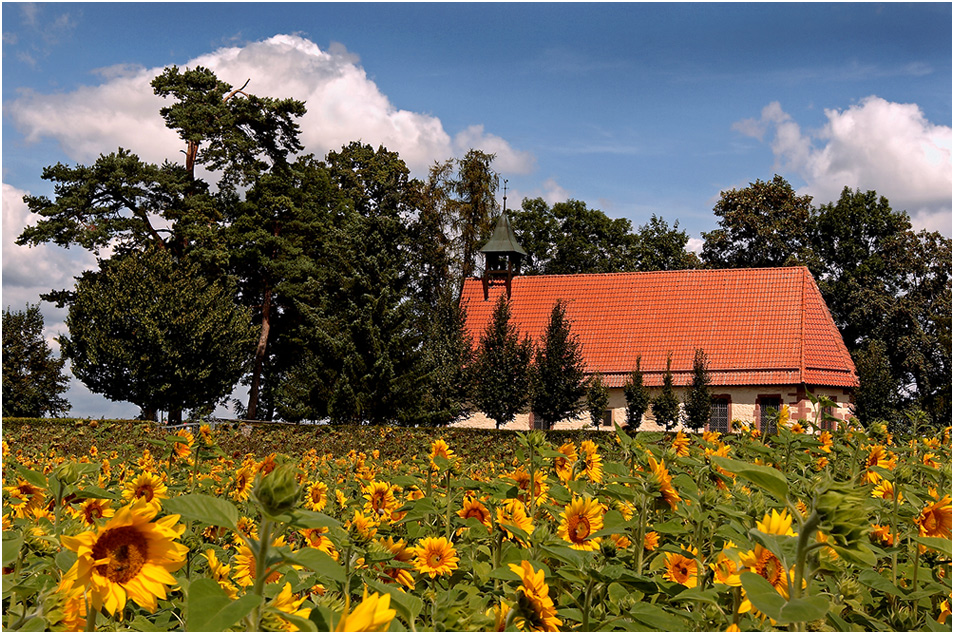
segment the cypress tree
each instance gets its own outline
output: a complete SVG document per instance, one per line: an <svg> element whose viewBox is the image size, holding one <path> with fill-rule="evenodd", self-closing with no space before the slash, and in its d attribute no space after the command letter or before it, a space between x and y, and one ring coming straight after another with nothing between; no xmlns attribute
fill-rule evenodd
<svg viewBox="0 0 955 635"><path fill-rule="evenodd" d="M541 345L536 352L532 375L532 386L531 403L533 412L543 420L545 429L550 429L556 422L577 416L582 412L587 389L584 379L584 368L581 347L566 316L566 304L558 299L553 308L550 321Z"/></svg>
<svg viewBox="0 0 955 635"><path fill-rule="evenodd" d="M651 402L649 391L643 383L643 375L640 369L641 357L638 355L635 368L632 372L630 377L624 388L624 392L627 405L626 409L627 413L626 424L625 426L627 430L635 430L639 428L642 422L642 418Z"/></svg>
<svg viewBox="0 0 955 635"><path fill-rule="evenodd" d="M707 366L708 362L707 357L703 349L696 349L694 359L694 372L692 385L686 399L685 408L688 424L692 429L699 431L706 425L710 418L711 412L711 396L709 391L710 377Z"/></svg>
<svg viewBox="0 0 955 635"><path fill-rule="evenodd" d="M679 401L676 396L673 387L673 378L671 370L671 358L672 354L668 354L666 372L664 376L662 393L652 401L652 410L655 418L658 425L662 425L665 431L669 432L675 426L678 421L679 415Z"/></svg>
<svg viewBox="0 0 955 635"><path fill-rule="evenodd" d="M476 408L495 421L496 428L509 421L524 408L527 402L529 389L529 366L532 354L532 345L528 337L521 340L516 326L510 320L510 305L503 293L496 306L491 320L481 338L472 374L473 382L472 402Z"/></svg>
<svg viewBox="0 0 955 635"><path fill-rule="evenodd" d="M609 404L609 391L607 387L603 382L600 373L595 373L587 384L587 404L592 426L597 429L602 422L603 414Z"/></svg>

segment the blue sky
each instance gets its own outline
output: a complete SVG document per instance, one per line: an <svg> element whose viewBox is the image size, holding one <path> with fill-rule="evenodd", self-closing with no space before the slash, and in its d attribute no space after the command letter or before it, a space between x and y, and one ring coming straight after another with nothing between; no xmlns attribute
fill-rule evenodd
<svg viewBox="0 0 955 635"><path fill-rule="evenodd" d="M258 94L305 99L310 112L301 124L307 150L321 155L355 138L399 152L418 176L432 163L477 147L498 153L497 167L509 181L509 206L526 196L542 196L551 202L573 198L640 226L654 213L690 233L690 248L698 248L701 233L717 227L712 208L721 191L780 174L820 204L836 199L843 186L875 190L912 215L915 225L951 235L952 8L950 4L636 4L512 3L466 4L258 3L26 4L3 2L3 305L20 308L48 289L65 287L92 259L74 250L16 247L12 242L28 220L21 195L52 193L39 173L55 162L88 163L121 145L154 162L181 157L176 140L165 133L147 83L163 66L205 64L230 82ZM135 407L91 396L77 385L69 395L77 415L135 414ZM49 335L63 331L64 312L44 304Z"/></svg>

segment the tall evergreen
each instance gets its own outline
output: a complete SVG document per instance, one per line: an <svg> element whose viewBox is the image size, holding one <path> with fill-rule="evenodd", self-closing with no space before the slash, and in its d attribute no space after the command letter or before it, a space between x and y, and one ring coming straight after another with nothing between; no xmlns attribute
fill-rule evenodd
<svg viewBox="0 0 955 635"><path fill-rule="evenodd" d="M652 411L657 424L662 426L668 433L678 422L679 416L679 401L675 393L673 385L673 376L671 370L671 359L672 355L668 353L666 370L663 380L663 385L661 393L652 401Z"/></svg>
<svg viewBox="0 0 955 635"><path fill-rule="evenodd" d="M474 355L471 335L465 329L466 313L464 307L447 297L431 314L433 318L424 343L424 364L426 370L423 425L448 425L468 414L468 399L471 381L471 366Z"/></svg>
<svg viewBox="0 0 955 635"><path fill-rule="evenodd" d="M595 373L587 383L587 409L589 413L591 424L594 428L598 428L601 424L605 412L609 404L609 390L602 380L601 373Z"/></svg>
<svg viewBox="0 0 955 635"><path fill-rule="evenodd" d="M13 312L8 307L2 313L2 413L4 417L39 417L45 413L55 417L66 413L71 405L61 394L67 391L69 384L68 376L62 371L66 360L62 357L54 357L52 351L43 336L44 321L38 305L27 304L26 310Z"/></svg>
<svg viewBox="0 0 955 635"><path fill-rule="evenodd" d="M553 307L550 320L542 341L537 349L532 369L531 404L532 411L541 418L545 429L549 429L559 421L575 417L584 411L587 388L584 378L584 367L581 346L566 315L566 303L558 300Z"/></svg>
<svg viewBox="0 0 955 635"><path fill-rule="evenodd" d="M510 305L503 293L495 307L493 315L481 338L472 373L473 388L472 399L474 406L494 421L498 429L522 411L528 400L529 384L529 369L533 347L529 338L521 339L515 325L511 322Z"/></svg>
<svg viewBox="0 0 955 635"><path fill-rule="evenodd" d="M708 370L708 362L707 357L703 349L696 349L694 359L694 367L692 384L686 398L685 409L688 426L699 432L710 421L712 399L709 391L710 377Z"/></svg>
<svg viewBox="0 0 955 635"><path fill-rule="evenodd" d="M624 387L624 392L626 403L626 430L636 430L641 426L643 417L651 401L649 390L643 383L643 374L640 368L641 358L638 354L636 361L636 365Z"/></svg>

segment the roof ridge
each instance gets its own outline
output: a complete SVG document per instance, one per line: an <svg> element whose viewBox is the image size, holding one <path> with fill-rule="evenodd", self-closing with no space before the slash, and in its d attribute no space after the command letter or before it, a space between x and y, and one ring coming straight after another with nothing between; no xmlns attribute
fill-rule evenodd
<svg viewBox="0 0 955 635"><path fill-rule="evenodd" d="M803 270L808 272L808 268L803 265L783 267L752 267L683 269L669 270L641 271L608 272L561 274L522 274L515 279L573 278L588 277L639 276L661 275L735 273L742 275L751 275L757 272L790 271L794 273ZM478 280L480 278L470 278Z"/></svg>

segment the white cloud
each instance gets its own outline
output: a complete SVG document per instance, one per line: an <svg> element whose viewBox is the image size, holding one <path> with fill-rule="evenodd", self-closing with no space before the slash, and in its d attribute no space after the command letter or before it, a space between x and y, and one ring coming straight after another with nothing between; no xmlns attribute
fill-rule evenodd
<svg viewBox="0 0 955 635"><path fill-rule="evenodd" d="M204 66L214 70L219 78L237 87L249 80L248 91L262 96L291 97L305 101L308 112L300 121L305 149L320 156L355 139L397 152L415 173L424 174L433 161L461 155L472 146L499 155L494 167L503 172L526 173L534 169L533 155L513 149L506 140L484 131L481 125L470 126L452 138L436 116L396 108L358 64L357 57L337 44L324 51L307 39L293 35L277 35L266 40L233 47L225 47L185 63L186 67ZM174 132L167 130L157 111L165 101L153 95L149 81L163 70L118 66L99 71L104 83L53 96L29 91L4 106L29 142L46 137L56 139L71 159L88 163L101 153L123 146L152 162L177 158L182 146Z"/></svg>
<svg viewBox="0 0 955 635"><path fill-rule="evenodd" d="M811 194L817 204L837 200L844 186L864 191L874 190L887 198L894 209L907 210L916 228L925 228L952 235L952 128L930 123L917 104L894 103L873 95L844 110L827 109L825 113L828 121L820 130L805 133L777 101L764 108L759 120L745 119L733 125L734 130L762 141L768 131L773 133L770 144L777 161L777 169L794 171L806 182L805 193Z"/></svg>

